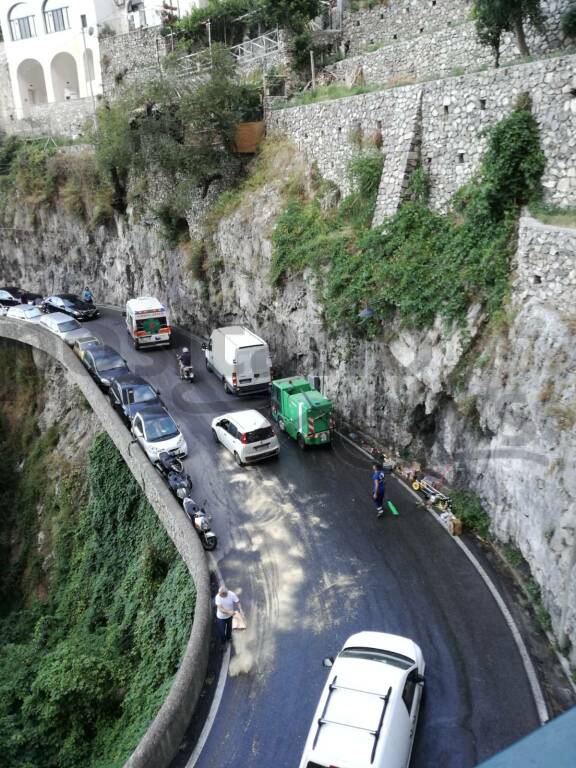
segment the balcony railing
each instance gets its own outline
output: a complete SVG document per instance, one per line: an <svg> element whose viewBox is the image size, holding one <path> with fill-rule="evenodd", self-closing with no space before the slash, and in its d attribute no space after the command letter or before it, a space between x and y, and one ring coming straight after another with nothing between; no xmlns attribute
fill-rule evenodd
<svg viewBox="0 0 576 768"><path fill-rule="evenodd" d="M28 39L36 37L35 18L32 14L31 16L18 18L10 21L11 35L13 41L16 41Z"/></svg>
<svg viewBox="0 0 576 768"><path fill-rule="evenodd" d="M64 7L44 12L44 18L45 28L47 33L52 33L66 30L71 28L70 27L68 11L68 7Z"/></svg>
<svg viewBox="0 0 576 768"><path fill-rule="evenodd" d="M279 50L279 45L278 30L275 30L235 46L230 49L233 56L238 62L247 62L267 56Z"/></svg>

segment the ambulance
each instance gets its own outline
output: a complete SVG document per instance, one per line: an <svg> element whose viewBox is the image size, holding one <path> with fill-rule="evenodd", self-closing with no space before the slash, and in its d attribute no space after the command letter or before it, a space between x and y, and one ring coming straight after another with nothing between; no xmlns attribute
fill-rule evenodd
<svg viewBox="0 0 576 768"><path fill-rule="evenodd" d="M170 346L172 330L170 326L167 307L154 297L139 297L127 301L124 314L126 321L127 330L133 341L135 350L159 346Z"/></svg>

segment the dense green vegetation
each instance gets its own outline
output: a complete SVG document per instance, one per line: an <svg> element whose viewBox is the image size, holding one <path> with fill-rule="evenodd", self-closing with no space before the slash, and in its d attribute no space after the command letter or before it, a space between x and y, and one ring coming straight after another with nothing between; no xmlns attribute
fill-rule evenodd
<svg viewBox="0 0 576 768"><path fill-rule="evenodd" d="M370 229L377 193L381 155L362 153L351 167L353 193L336 208L326 210L321 203L324 192L320 183L312 194L302 186L289 194L286 207L278 221L273 237L272 281L277 283L289 275L300 273L307 267L313 269L327 320L334 327L343 327L359 332L375 333L382 328L382 323L397 313L406 323L416 327L430 325L438 314L449 321L463 321L471 302L481 302L491 314L502 305L508 290L510 258L513 252L517 220L521 206L540 196L540 181L545 162L540 146L538 126L531 113L528 98L522 98L515 109L490 131L487 148L480 170L474 179L455 196L450 213L444 215L431 211L427 204L427 180L422 170L414 172L408 198L394 217L374 229ZM361 319L358 315L365 308L370 308L371 319Z"/></svg>
<svg viewBox="0 0 576 768"><path fill-rule="evenodd" d="M13 384L0 374L0 400L3 412L0 436L0 499L2 506L0 586L2 597L0 619L0 747L5 768L109 768L123 764L164 701L189 636L195 598L189 575L154 513L107 435L97 437L90 452L88 469L64 463L54 448L58 440L57 428L39 435L35 427L34 404L42 390L28 353L0 350L2 370L15 375ZM45 543L40 553L37 539L40 529ZM21 473L13 469L25 457ZM10 367L3 365L10 354ZM51 566L46 567L47 550Z"/></svg>

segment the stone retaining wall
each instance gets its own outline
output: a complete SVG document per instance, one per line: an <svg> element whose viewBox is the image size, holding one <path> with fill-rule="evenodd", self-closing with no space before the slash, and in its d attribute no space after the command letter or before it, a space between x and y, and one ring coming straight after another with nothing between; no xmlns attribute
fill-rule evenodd
<svg viewBox="0 0 576 768"><path fill-rule="evenodd" d="M562 228L544 224L530 217L522 217L520 221L513 288L520 301L527 301L534 297L542 303L548 303L558 311L573 315L576 292L576 229Z"/></svg>
<svg viewBox="0 0 576 768"><path fill-rule="evenodd" d="M8 133L26 137L44 137L76 138L87 134L94 121L98 101L90 98L83 98L69 101L38 105L31 108L28 115L19 120L9 121L4 125Z"/></svg>
<svg viewBox="0 0 576 768"><path fill-rule="evenodd" d="M209 576L205 555L199 540L180 506L173 497L138 445L132 441L131 436L120 419L110 407L107 400L86 372L79 360L64 343L44 328L0 317L0 336L35 347L55 358L65 369L70 380L78 386L90 404L103 427L108 433L156 512L161 522L185 563L194 582L197 594L193 624L187 647L167 697L148 730L127 762L124 768L167 768L177 753L202 689L207 667L211 622L211 606Z"/></svg>
<svg viewBox="0 0 576 768"><path fill-rule="evenodd" d="M440 211L446 207L451 197L477 171L486 143L485 129L493 125L510 112L518 95L528 91L533 98L533 112L540 126L542 147L548 160L543 180L547 201L559 206L576 206L576 56L572 55L416 85L393 88L338 100L272 111L268 115L268 130L284 133L317 164L322 175L336 183L345 193L349 187L347 169L349 161L357 150L350 138L352 132L371 136L380 123L383 142L383 151L390 163L392 155L404 152L404 145L400 138L413 113L413 93L422 88L421 159L431 178L431 204Z"/></svg>
<svg viewBox="0 0 576 768"><path fill-rule="evenodd" d="M111 97L120 85L137 83L155 79L161 74L161 62L168 52L168 39L160 34L161 27L149 27L135 30L126 34L114 36L100 40L100 55L103 84L103 92L106 97Z"/></svg>

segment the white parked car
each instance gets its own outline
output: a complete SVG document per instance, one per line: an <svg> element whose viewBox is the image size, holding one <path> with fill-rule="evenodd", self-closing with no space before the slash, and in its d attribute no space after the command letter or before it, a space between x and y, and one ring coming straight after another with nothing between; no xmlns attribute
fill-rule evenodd
<svg viewBox="0 0 576 768"><path fill-rule="evenodd" d="M71 347L77 339L89 337L93 335L88 331L83 329L78 321L66 314L57 312L45 315L38 322L64 341Z"/></svg>
<svg viewBox="0 0 576 768"><path fill-rule="evenodd" d="M255 409L225 414L212 420L212 432L214 439L230 450L239 466L279 455L280 445L270 422Z"/></svg>
<svg viewBox="0 0 576 768"><path fill-rule="evenodd" d="M181 458L186 457L188 452L187 444L178 426L165 408L161 405L148 407L136 413L132 421L131 432L148 457L153 463L157 461L160 453L167 452Z"/></svg>
<svg viewBox="0 0 576 768"><path fill-rule="evenodd" d="M40 307L27 304L22 304L8 308L7 313L7 317L16 319L20 319L29 322L38 323L44 315L39 308Z"/></svg>
<svg viewBox="0 0 576 768"><path fill-rule="evenodd" d="M425 663L419 646L408 638L380 632L361 632L350 637L336 659L328 658L323 661L331 670L320 699L305 746L299 768L321 768L325 766L338 766L344 768L408 768L412 750L424 684Z"/></svg>

